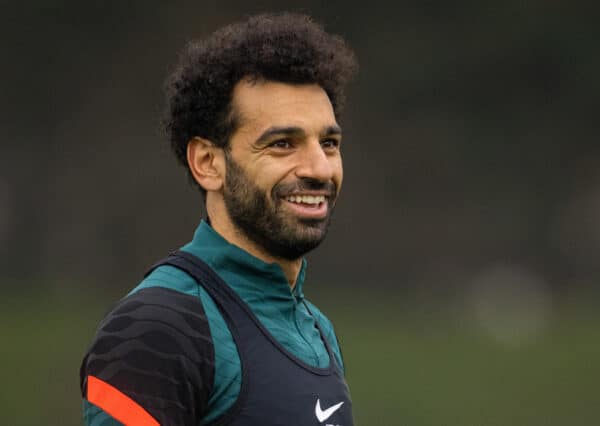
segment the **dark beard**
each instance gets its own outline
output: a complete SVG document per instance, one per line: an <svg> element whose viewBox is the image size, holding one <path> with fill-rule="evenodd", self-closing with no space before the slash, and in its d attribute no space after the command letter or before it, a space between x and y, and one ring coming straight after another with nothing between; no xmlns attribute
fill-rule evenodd
<svg viewBox="0 0 600 426"><path fill-rule="evenodd" d="M313 179L299 179L296 183L279 184L274 187L269 195L264 192L250 180L243 169L226 152L226 180L224 188L224 202L231 220L242 233L272 256L289 260L296 260L315 248L322 242L326 235L337 192L336 186L331 182L323 182ZM322 219L303 219L296 217L282 209L283 197L295 191L300 192L304 190L324 190L328 192L328 215Z"/></svg>

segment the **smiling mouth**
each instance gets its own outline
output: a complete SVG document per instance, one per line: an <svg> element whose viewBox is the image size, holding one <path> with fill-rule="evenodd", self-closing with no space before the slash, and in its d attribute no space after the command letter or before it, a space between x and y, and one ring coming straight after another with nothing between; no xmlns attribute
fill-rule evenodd
<svg viewBox="0 0 600 426"><path fill-rule="evenodd" d="M292 195L284 198L287 201L293 203L309 205L313 206L317 206L320 204L325 202L326 198L324 195L315 195L317 196L309 195Z"/></svg>
<svg viewBox="0 0 600 426"><path fill-rule="evenodd" d="M328 212L328 198L324 195L291 195L283 197L283 199L296 216L301 216L299 217L318 219L326 217Z"/></svg>

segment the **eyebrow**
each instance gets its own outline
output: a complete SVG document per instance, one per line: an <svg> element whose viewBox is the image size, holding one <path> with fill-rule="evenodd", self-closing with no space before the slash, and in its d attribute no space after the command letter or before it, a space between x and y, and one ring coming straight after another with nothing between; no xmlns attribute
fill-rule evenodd
<svg viewBox="0 0 600 426"><path fill-rule="evenodd" d="M306 135L305 131L300 127L291 126L283 127L274 126L268 129L262 133L256 141L257 145L265 142L274 136L302 137ZM332 125L324 128L320 133L320 137L335 135L341 135L342 131L338 125Z"/></svg>

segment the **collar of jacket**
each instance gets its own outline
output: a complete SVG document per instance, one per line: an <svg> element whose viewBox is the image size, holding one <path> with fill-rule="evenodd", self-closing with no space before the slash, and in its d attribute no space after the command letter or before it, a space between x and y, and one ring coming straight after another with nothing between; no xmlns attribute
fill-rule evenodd
<svg viewBox="0 0 600 426"><path fill-rule="evenodd" d="M266 263L237 246L229 243L203 219L195 232L193 240L182 248L200 258L205 262L244 300L251 305L268 301L272 303L278 301L287 304L291 301L298 303L304 298L303 289L307 262L304 258L293 291L290 287L286 277L278 263Z"/></svg>

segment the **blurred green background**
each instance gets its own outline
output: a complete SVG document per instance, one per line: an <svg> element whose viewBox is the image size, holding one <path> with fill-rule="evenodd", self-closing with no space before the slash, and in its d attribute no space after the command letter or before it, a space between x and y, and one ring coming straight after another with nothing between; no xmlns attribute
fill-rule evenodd
<svg viewBox="0 0 600 426"><path fill-rule="evenodd" d="M331 32L342 34L356 51L362 68L349 89L349 101L343 118L345 184L328 240L309 257L306 294L331 317L341 338L358 425L530 426L600 424L598 388L600 381L600 149L597 118L600 107L599 6L589 2L546 0L467 1L421 0L390 3L321 1L117 2L0 2L0 282L4 294L0 302L0 378L0 425L80 425L79 363L104 312L139 281L147 266L190 239L203 211L199 194L188 186L183 170L178 168L159 126L163 104L162 84L185 41L205 35L227 23L256 12L288 10L310 13Z"/></svg>
<svg viewBox="0 0 600 426"><path fill-rule="evenodd" d="M477 425L494 426L517 425L597 425L600 418L598 398L600 343L600 317L593 293L585 300L572 300L555 307L553 317L534 338L500 341L477 323L464 306L450 308L445 301L424 301L414 295L362 291L348 297L326 292L316 299L337 325L352 393L356 425ZM3 338L3 381L5 386L0 399L2 406L1 423L8 425L81 425L77 380L77 368L97 322L112 302L104 298L91 299L66 297L45 299L33 296L0 313L0 328ZM510 327L510 312L496 318L498 327Z"/></svg>

